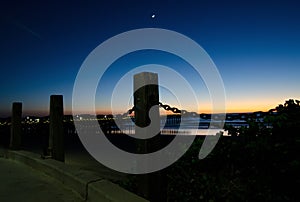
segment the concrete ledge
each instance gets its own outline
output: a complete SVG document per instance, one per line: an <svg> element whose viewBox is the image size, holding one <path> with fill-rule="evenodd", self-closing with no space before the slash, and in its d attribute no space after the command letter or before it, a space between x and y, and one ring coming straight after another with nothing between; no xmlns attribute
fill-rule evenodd
<svg viewBox="0 0 300 202"><path fill-rule="evenodd" d="M105 180L101 180L91 184L88 188L88 193L89 193L88 197L88 201L116 201L141 202L141 199L141 197L137 197L136 195L125 190L119 186L117 186L113 183L109 181ZM113 192L115 194L109 194ZM142 199L143 201L147 201L144 199ZM103 200L98 200L101 199Z"/></svg>
<svg viewBox="0 0 300 202"><path fill-rule="evenodd" d="M18 151L4 150L4 157L15 160L22 163L26 164L32 168L45 173L45 174L58 180L79 194L84 200L92 202L96 201L125 202L146 202L148 201L130 192L115 184L100 177L95 173L87 171L80 170L65 164L61 162L50 159L41 159L40 155L26 151Z"/></svg>

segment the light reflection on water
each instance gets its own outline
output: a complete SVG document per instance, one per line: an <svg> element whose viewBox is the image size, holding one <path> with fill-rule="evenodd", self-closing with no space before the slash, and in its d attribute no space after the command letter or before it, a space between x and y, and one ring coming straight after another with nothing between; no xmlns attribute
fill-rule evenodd
<svg viewBox="0 0 300 202"><path fill-rule="evenodd" d="M228 131L224 131L224 129L187 129L183 129L177 130L179 129L166 128L168 129L162 129L161 132L162 135L215 135L220 132L224 132L223 133L224 136L228 136ZM122 134L120 133L134 135L135 133L134 126L132 129L128 129L120 131L120 130L111 131L112 134Z"/></svg>

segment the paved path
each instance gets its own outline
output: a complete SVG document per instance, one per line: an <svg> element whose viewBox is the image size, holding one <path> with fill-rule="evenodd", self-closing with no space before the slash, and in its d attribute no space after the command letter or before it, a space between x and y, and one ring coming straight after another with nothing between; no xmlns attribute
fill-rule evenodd
<svg viewBox="0 0 300 202"><path fill-rule="evenodd" d="M123 173L118 172L106 167L93 158L86 150L82 145L82 144L77 142L75 145L69 146L65 148L65 164L68 165L78 168L80 170L84 170L93 172L98 174L97 175L106 179L114 182L126 180L128 175ZM39 147L34 147L30 148L28 147L23 150L28 151L41 155L42 151ZM1 146L0 148L0 155L1 153Z"/></svg>
<svg viewBox="0 0 300 202"><path fill-rule="evenodd" d="M0 201L3 202L45 202L49 201L62 202L78 202L82 201L75 193L68 189L59 182L51 178L40 172L36 171L25 165L11 160L2 158L0 156Z"/></svg>
<svg viewBox="0 0 300 202"><path fill-rule="evenodd" d="M97 173L97 175L111 181L121 181L126 180L128 175L123 173L118 172L106 167L93 158L88 152L83 149L80 149L76 150L67 150L65 156L65 163L74 167L76 167L80 170L84 170L89 171L96 173Z"/></svg>

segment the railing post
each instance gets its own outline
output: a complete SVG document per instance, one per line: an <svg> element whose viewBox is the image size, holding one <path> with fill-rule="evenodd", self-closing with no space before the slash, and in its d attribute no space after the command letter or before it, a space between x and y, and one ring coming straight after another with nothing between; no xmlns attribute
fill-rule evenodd
<svg viewBox="0 0 300 202"><path fill-rule="evenodd" d="M150 120L149 113L150 109L155 105L158 105L159 99L158 80L158 76L156 73L144 72L138 74L134 75L134 99L135 121L135 126L136 124L135 131L136 135L142 135L142 128L149 126L151 121L152 126L151 131L146 129L146 133L150 133L154 131L159 131L160 127L160 121L159 108L152 108L152 120ZM147 145L148 141L143 141L145 144L138 148L138 152L147 153L149 149L150 145Z"/></svg>
<svg viewBox="0 0 300 202"><path fill-rule="evenodd" d="M16 149L14 150L20 149L21 143L22 127L21 123L22 119L22 103L18 102L14 102L12 105L12 110L11 124L11 129L10 148L12 149Z"/></svg>
<svg viewBox="0 0 300 202"><path fill-rule="evenodd" d="M51 95L50 98L50 120L49 149L52 155L53 159L64 162L65 158L64 149L64 141L63 120L63 96L61 95Z"/></svg>
<svg viewBox="0 0 300 202"><path fill-rule="evenodd" d="M142 135L141 132L141 128L147 127L150 124L154 124L154 128L150 130L146 130L146 133L150 133L154 131L159 131L160 127L160 121L159 108L153 108L152 114L152 118L150 121L149 115L149 111L154 105L158 105L159 101L158 76L157 73L143 72L138 74L134 75L134 92L135 126L136 124L135 131L136 136ZM165 201L165 177L162 171L158 171L154 173L140 175L138 178L138 192L146 198L152 202L161 201ZM149 153L160 144L161 139L158 137L153 142L153 138L145 140L137 140L137 153Z"/></svg>

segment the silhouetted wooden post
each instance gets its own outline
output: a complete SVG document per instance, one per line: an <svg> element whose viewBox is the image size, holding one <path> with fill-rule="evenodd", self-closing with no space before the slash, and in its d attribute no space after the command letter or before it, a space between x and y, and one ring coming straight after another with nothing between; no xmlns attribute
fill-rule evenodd
<svg viewBox="0 0 300 202"><path fill-rule="evenodd" d="M18 102L14 102L12 106L11 128L11 132L10 147L12 149L16 149L14 150L20 149L21 143L22 125L21 127L22 111L22 103Z"/></svg>
<svg viewBox="0 0 300 202"><path fill-rule="evenodd" d="M64 141L63 120L63 96L61 95L51 95L50 98L50 125L49 146L49 150L51 151L53 159L64 162L65 157L64 150Z"/></svg>
<svg viewBox="0 0 300 202"><path fill-rule="evenodd" d="M159 101L158 79L158 75L155 73L143 72L138 74L134 75L134 87L135 93L134 91L135 121L135 125L139 127L135 127L135 132L137 136L142 134L141 128L147 127L150 123L157 128L150 130L145 131L149 133L153 132L154 130L159 131L160 121L159 108L154 108L152 112L152 120L150 120L149 111L154 105L158 105ZM148 152L147 145L147 141L144 141L145 144L138 148L139 152L144 153Z"/></svg>
<svg viewBox="0 0 300 202"><path fill-rule="evenodd" d="M134 96L135 118L135 126L136 124L135 132L136 136L141 135L141 128L146 127L150 124L154 124L154 128L150 130L146 130L146 133L150 133L154 131L159 131L160 127L160 121L159 108L154 108L152 112L152 120L150 121L149 115L149 111L154 105L158 105L159 101L158 76L157 73L144 72L134 75ZM166 194L164 191L164 177L162 177L162 173L163 172L159 171L154 173L139 175L138 180L139 193L151 201L165 201ZM149 139L145 140L137 140L137 153L148 153L158 146L156 145L161 143L159 138L154 141ZM151 162L148 163L151 164Z"/></svg>

